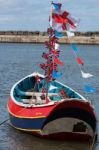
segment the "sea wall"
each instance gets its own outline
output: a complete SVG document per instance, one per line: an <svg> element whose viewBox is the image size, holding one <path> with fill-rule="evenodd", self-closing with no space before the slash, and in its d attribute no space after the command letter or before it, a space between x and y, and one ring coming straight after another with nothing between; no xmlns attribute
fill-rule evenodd
<svg viewBox="0 0 99 150"><path fill-rule="evenodd" d="M42 33L35 32L37 33L31 32L0 32L0 42L16 43L43 43L48 40L48 37L46 33L45 32L41 34ZM60 39L60 43L66 44L70 43L85 44L99 44L99 35L95 34L88 35L84 34L77 34L76 32L76 36L72 37L69 40L66 35L64 36Z"/></svg>

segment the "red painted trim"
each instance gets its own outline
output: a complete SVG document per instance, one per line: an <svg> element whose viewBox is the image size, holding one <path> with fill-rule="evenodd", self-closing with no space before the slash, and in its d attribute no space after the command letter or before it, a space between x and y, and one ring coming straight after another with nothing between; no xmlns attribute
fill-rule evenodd
<svg viewBox="0 0 99 150"><path fill-rule="evenodd" d="M8 109L9 113L11 113L14 117L14 115L18 117L22 117L20 118L24 117L28 117L26 118L31 117L29 118L37 117L41 117L39 116L44 117L48 116L48 115L52 110L55 106L55 105L44 107L39 107L35 108L37 107L32 108L34 107L28 108L26 108L18 105L14 103L12 99L10 98L9 97L8 104Z"/></svg>
<svg viewBox="0 0 99 150"><path fill-rule="evenodd" d="M90 104L85 102L73 100L68 101L60 102L54 105L43 107L25 108L14 103L12 99L10 98L9 97L8 104L8 109L10 113L18 117L22 117L20 118L25 117L29 118L38 117L47 117L49 114L57 109L67 108L71 107L69 108L79 108L87 111L91 114L96 118L95 116L97 116L94 113L94 111Z"/></svg>

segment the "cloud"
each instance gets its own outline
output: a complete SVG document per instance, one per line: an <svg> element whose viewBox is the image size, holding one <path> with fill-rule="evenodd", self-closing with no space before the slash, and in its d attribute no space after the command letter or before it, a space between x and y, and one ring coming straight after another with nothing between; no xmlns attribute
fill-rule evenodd
<svg viewBox="0 0 99 150"><path fill-rule="evenodd" d="M14 29L13 30L17 28L19 30L26 29L26 30L30 28L30 30L46 30L48 24L48 20L50 12L50 1L45 0L41 1L35 0L37 1L31 0L10 0L4 1L6 0L0 0L0 30L2 30L6 28L6 30L10 28L10 29ZM86 27L86 31L89 27L89 23L90 25L92 21L91 19L92 17L94 21L99 20L99 19L97 19L99 16L99 8L98 10L99 2L96 0L82 0L62 0L63 5L63 9L71 12L71 14L81 19L81 23L80 26L82 27L82 31L84 28L85 30L84 23ZM99 28L97 27L99 23L99 22L97 22L97 24L92 28ZM87 23L86 21L87 19Z"/></svg>

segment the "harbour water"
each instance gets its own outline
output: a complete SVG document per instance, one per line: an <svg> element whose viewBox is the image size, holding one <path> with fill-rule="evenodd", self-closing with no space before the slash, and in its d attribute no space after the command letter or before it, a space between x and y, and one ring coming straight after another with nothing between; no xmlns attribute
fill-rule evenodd
<svg viewBox="0 0 99 150"><path fill-rule="evenodd" d="M90 145L86 143L81 143L69 142L51 141L43 139L38 138L34 136L24 133L12 128L8 119L9 118L6 105L9 97L10 90L14 83L25 76L35 71L40 71L38 72L42 73L44 72L40 69L39 64L44 61L41 57L43 51L47 51L43 44L19 44L5 43L1 43L0 46L0 150L42 150L40 149L47 150L88 150L90 149ZM80 93L85 96L93 102L94 104L97 116L97 120L99 120L99 67L99 46L97 45L78 45L78 55L83 59L85 64L82 68L84 71L90 73L94 75L95 76L89 79L82 79L80 71L75 59L73 52L70 46L71 45L61 45L60 49L61 49L60 59L64 62L64 66L60 68L60 70L63 74L61 79L59 79L59 81L70 86ZM85 84L88 84L96 88L96 92L92 94L86 94L83 92L83 88ZM94 150L99 150L98 140L95 146Z"/></svg>

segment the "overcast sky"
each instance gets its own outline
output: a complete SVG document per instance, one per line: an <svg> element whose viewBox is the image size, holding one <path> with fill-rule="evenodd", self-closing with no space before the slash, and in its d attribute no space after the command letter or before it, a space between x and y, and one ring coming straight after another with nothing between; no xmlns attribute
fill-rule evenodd
<svg viewBox="0 0 99 150"><path fill-rule="evenodd" d="M51 0L0 0L0 30L20 30L39 31L46 31L46 30L48 26L48 19L50 11L50 4ZM99 0L60 0L63 4L63 10L67 10L68 11L74 16L80 19L81 20L80 23L78 30L79 31L99 31ZM58 1L59 3L59 0L53 0L54 2Z"/></svg>

